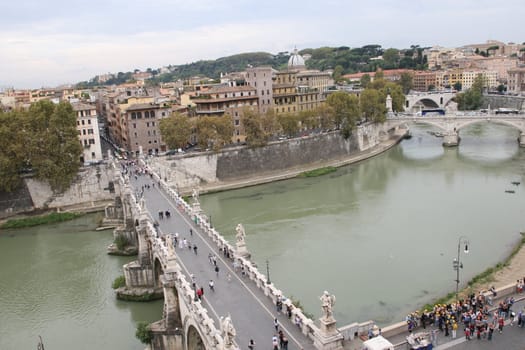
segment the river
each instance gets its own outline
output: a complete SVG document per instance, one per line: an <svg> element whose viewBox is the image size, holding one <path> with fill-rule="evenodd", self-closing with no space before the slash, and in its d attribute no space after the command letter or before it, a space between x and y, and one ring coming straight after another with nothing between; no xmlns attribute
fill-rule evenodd
<svg viewBox="0 0 525 350"><path fill-rule="evenodd" d="M518 233L524 230L525 170L525 151L518 147L516 130L501 126L485 124L473 126L461 132L462 139L459 148L445 149L441 146L442 139L427 134L430 128L412 127L412 137L377 157L339 169L335 173L315 178L295 179L242 189L201 196L203 209L212 215L213 225L229 239L233 239L236 225L242 222L247 234L246 241L255 261L265 273L268 259L271 279L286 295L300 301L307 312L320 316L319 296L326 290L336 295L335 315L339 326L352 322L373 319L382 325L399 321L409 312L424 304L455 290L453 259L457 253L458 239L462 234L469 238L470 254L460 254L465 267L461 271L461 284L476 274L504 259L520 237ZM162 303L130 303L117 301L111 288L112 280L122 273L122 265L133 258L107 256L105 248L113 241L111 231L94 231L100 215L88 215L70 222L25 229L0 231L0 350L35 349L39 334L43 337L46 349L144 349L134 335L137 321L157 321L162 316ZM513 186L510 181L521 181L521 186ZM514 194L504 193L510 189L515 190Z"/></svg>
<svg viewBox="0 0 525 350"><path fill-rule="evenodd" d="M141 321L153 322L162 318L162 302L140 303L129 303L116 300L111 284L116 277L122 274L122 265L133 259L106 255L106 248L113 240L111 231L94 231L101 214L84 216L69 222L17 230L0 230L0 350L36 349L39 334L43 339L45 348L51 350L90 349L124 349L143 350L145 346L135 338L136 324Z"/></svg>
<svg viewBox="0 0 525 350"><path fill-rule="evenodd" d="M454 290L456 276L451 263L456 256L459 236L467 235L470 245L470 254L459 257L464 264L460 277L461 285L476 274L504 259L520 237L519 232L525 230L524 219L525 153L517 144L518 131L504 126L485 124L475 125L462 131L460 147L444 149L441 145L442 139L429 135L430 128L411 126L413 137L381 155L363 162L345 167L327 176L291 180L203 196L201 200L203 209L212 216L213 225L232 242L237 223L245 226L247 245L261 271L265 273L268 260L271 280L289 297L299 300L307 312L320 317L319 297L325 289L336 296L335 317L340 325L372 319L383 325L402 320L411 311ZM513 186L510 181L522 181L520 186ZM513 195L505 190L516 190Z"/></svg>

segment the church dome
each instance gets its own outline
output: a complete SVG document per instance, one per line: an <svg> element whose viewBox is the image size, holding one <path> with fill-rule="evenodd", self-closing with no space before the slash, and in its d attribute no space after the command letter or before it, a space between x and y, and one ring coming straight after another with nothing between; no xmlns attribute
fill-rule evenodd
<svg viewBox="0 0 525 350"><path fill-rule="evenodd" d="M295 47L294 52L290 57L288 63L288 68L291 69L303 69L305 68L305 64L304 60L302 56L298 54L298 51Z"/></svg>

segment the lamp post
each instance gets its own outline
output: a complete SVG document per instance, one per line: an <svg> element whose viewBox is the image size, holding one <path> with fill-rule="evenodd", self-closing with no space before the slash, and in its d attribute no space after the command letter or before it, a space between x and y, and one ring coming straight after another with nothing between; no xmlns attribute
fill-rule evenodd
<svg viewBox="0 0 525 350"><path fill-rule="evenodd" d="M269 261L267 259L266 261L266 265L267 275L267 279L266 283L269 284L271 284L270 277L269 265Z"/></svg>
<svg viewBox="0 0 525 350"><path fill-rule="evenodd" d="M212 221L212 217L210 213L209 218L209 224L210 228L213 228Z"/></svg>
<svg viewBox="0 0 525 350"><path fill-rule="evenodd" d="M460 236L458 240L457 251L457 256L453 261L453 268L456 272L456 302L458 302L459 285L460 279L459 281L460 269L464 268L463 267L463 263L460 260L460 254L462 242L464 245L464 254L468 254L469 250L468 248L469 242L467 237L465 236Z"/></svg>

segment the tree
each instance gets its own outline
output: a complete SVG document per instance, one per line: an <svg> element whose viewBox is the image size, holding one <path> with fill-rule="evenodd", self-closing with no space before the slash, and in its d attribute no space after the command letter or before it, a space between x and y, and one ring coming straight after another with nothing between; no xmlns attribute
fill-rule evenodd
<svg viewBox="0 0 525 350"><path fill-rule="evenodd" d="M344 137L347 138L351 135L351 132L355 126L357 119L360 117L359 100L356 95L351 95L343 91L339 91L329 95L326 102L333 114L333 119L337 128L340 129Z"/></svg>
<svg viewBox="0 0 525 350"><path fill-rule="evenodd" d="M319 127L319 118L318 118L313 110L307 110L303 111L298 112L298 118L300 123L302 127L309 129L313 129Z"/></svg>
<svg viewBox="0 0 525 350"><path fill-rule="evenodd" d="M380 91L373 89L365 89L360 96L360 105L363 116L367 121L378 122L384 122L386 119L386 107L385 100L382 93Z"/></svg>
<svg viewBox="0 0 525 350"><path fill-rule="evenodd" d="M22 124L22 111L15 111L8 113L2 113L0 110L0 190L10 192L14 190L20 185L21 181L19 173L29 167L26 162L26 154L28 150L23 141L28 139L26 130L26 126Z"/></svg>
<svg viewBox="0 0 525 350"><path fill-rule="evenodd" d="M263 146L268 142L270 134L266 132L260 115L251 109L245 108L240 119L244 129L244 133L246 137L246 142L251 146Z"/></svg>
<svg viewBox="0 0 525 350"><path fill-rule="evenodd" d="M412 88L413 86L413 76L411 73L407 72L406 72L401 73L401 74L399 83L402 88L403 95L404 94L408 94Z"/></svg>
<svg viewBox="0 0 525 350"><path fill-rule="evenodd" d="M289 113L285 113L277 116L277 119L279 123L284 134L290 137L294 137L297 133L299 130L299 123L298 115Z"/></svg>
<svg viewBox="0 0 525 350"><path fill-rule="evenodd" d="M387 66L387 67L392 68L397 67L398 64L400 59L399 52L399 50L394 48L390 48L385 50L382 56Z"/></svg>
<svg viewBox="0 0 525 350"><path fill-rule="evenodd" d="M320 127L323 129L327 130L335 128L335 124L334 115L333 109L326 103L325 103L316 108L317 109L313 112L318 116Z"/></svg>
<svg viewBox="0 0 525 350"><path fill-rule="evenodd" d="M337 65L334 69L333 74L333 78L335 82L337 82L341 80L344 70L343 66L339 65Z"/></svg>
<svg viewBox="0 0 525 350"><path fill-rule="evenodd" d="M462 89L462 83L458 81L459 82L454 83L453 86L454 90L459 91L463 90Z"/></svg>
<svg viewBox="0 0 525 350"><path fill-rule="evenodd" d="M28 128L26 143L27 150L26 163L32 165L35 178L48 182L54 192L62 192L68 188L76 176L80 165L80 155L82 151L76 126L76 114L69 103L65 101L55 106L52 102L44 100L33 104L24 116L26 120L22 124Z"/></svg>
<svg viewBox="0 0 525 350"><path fill-rule="evenodd" d="M473 84L471 88L464 92L460 93L456 95L455 99L458 104L458 110L474 110L478 109L482 106L483 102L483 92L484 80L482 75L478 75L475 79Z"/></svg>
<svg viewBox="0 0 525 350"><path fill-rule="evenodd" d="M197 132L199 143L211 148L216 151L219 150L227 144L231 143L234 128L231 116L227 114L219 117L199 117L197 123Z"/></svg>
<svg viewBox="0 0 525 350"><path fill-rule="evenodd" d="M184 148L187 144L190 139L193 127L193 123L189 117L182 115L178 113L173 113L170 117L166 118L160 120L159 127L163 141L165 142L169 149Z"/></svg>
<svg viewBox="0 0 525 350"><path fill-rule="evenodd" d="M367 88L371 81L371 78L369 74L364 74L360 79L360 83L361 87L366 88Z"/></svg>
<svg viewBox="0 0 525 350"><path fill-rule="evenodd" d="M398 84L391 82L386 82L384 87L380 90L384 99L386 105L386 99L387 95L390 95L392 99L392 108L394 112L402 112L404 109L405 95L403 94L402 87Z"/></svg>
<svg viewBox="0 0 525 350"><path fill-rule="evenodd" d="M148 345L150 344L153 338L152 332L150 327L148 323L146 322L139 322L137 325L135 336L141 341L141 343Z"/></svg>
<svg viewBox="0 0 525 350"><path fill-rule="evenodd" d="M501 94L507 90L507 88L504 84L500 84L499 86L498 84L497 91Z"/></svg>

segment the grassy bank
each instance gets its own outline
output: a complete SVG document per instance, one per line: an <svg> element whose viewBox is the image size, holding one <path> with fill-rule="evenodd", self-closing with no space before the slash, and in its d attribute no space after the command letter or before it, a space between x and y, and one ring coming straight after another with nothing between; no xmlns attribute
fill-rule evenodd
<svg viewBox="0 0 525 350"><path fill-rule="evenodd" d="M518 252L522 249L525 244L525 237L524 233L521 233L522 237L520 241L518 242L509 255L504 261L498 263L493 267L488 268L471 279L468 283L466 288L462 289L459 293L459 298L461 299L472 293L487 289L486 284L494 281L495 274L504 268L510 265L511 261ZM435 300L433 304L426 304L421 310L427 309L428 310L432 309L435 304L447 304L453 302L455 299L455 292L451 292L442 298Z"/></svg>
<svg viewBox="0 0 525 350"><path fill-rule="evenodd" d="M299 177L307 178L310 177L315 177L325 175L336 171L338 169L335 167L330 166L322 168L321 168L310 171L307 171L302 173L297 176Z"/></svg>
<svg viewBox="0 0 525 350"><path fill-rule="evenodd" d="M34 216L20 219L11 219L0 225L0 229L5 229L22 228L55 223L68 221L84 215L80 213L75 213L65 212L63 213L53 213L45 215L38 216Z"/></svg>

